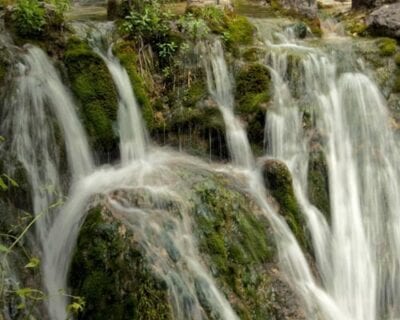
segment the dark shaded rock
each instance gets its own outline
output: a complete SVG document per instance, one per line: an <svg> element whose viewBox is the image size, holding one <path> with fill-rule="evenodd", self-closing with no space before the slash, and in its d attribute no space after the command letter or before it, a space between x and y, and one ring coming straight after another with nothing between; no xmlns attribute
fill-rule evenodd
<svg viewBox="0 0 400 320"><path fill-rule="evenodd" d="M294 193L292 177L290 172L286 164L278 160L272 159L266 159L262 165L263 176L265 185L272 195L277 201L280 207L279 212L285 219L293 233L304 248L311 248L304 218Z"/></svg>
<svg viewBox="0 0 400 320"><path fill-rule="evenodd" d="M374 11L367 17L366 22L369 31L373 34L381 36L386 36L395 38L400 39L400 3L385 5Z"/></svg>

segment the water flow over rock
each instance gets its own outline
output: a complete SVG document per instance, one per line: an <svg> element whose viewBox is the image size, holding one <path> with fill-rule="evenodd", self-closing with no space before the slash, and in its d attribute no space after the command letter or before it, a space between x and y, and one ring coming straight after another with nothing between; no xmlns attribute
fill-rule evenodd
<svg viewBox="0 0 400 320"><path fill-rule="evenodd" d="M395 162L399 154L399 147L390 128L386 104L377 87L367 76L359 72L343 73L339 72L341 64L354 65L353 61L336 61L336 57L308 47L305 42L293 41L290 46L281 42L270 43L271 35L265 35L264 21L256 21L261 38L265 39L272 52L264 62L271 68L274 84L274 105L268 112L265 131L269 142L267 154L285 161L292 173L296 195L306 216L312 237L324 294L317 298L324 296L330 300L330 307L324 310L325 318L334 319L373 320L382 318L397 319L400 315L397 303L399 296L399 284L396 276L399 266L398 214L400 207L397 197L399 188L399 172ZM324 154L327 163L330 199L330 221L309 201L308 171L309 154L316 148ZM307 115L312 115L308 125L303 124ZM284 61L280 63L278 57L284 55Z"/></svg>

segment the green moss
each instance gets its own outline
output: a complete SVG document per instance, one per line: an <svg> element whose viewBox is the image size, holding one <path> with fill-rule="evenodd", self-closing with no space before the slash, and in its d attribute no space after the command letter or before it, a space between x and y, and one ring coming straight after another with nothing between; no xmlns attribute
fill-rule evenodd
<svg viewBox="0 0 400 320"><path fill-rule="evenodd" d="M300 243L305 248L310 248L308 237L306 230L306 225L301 211L296 199L293 188L292 178L288 168L287 168L285 164L276 160L267 160L264 166L263 174L265 183L274 198L276 199L280 206L280 212L287 222L290 228Z"/></svg>
<svg viewBox="0 0 400 320"><path fill-rule="evenodd" d="M185 107L195 107L196 103L198 102L207 95L207 90L205 82L202 80L198 80L191 84L189 88L186 90L182 99L182 102Z"/></svg>
<svg viewBox="0 0 400 320"><path fill-rule="evenodd" d="M250 62L255 62L264 54L265 56L265 52L263 49L255 47L252 47L247 49L242 53L242 57L245 61Z"/></svg>
<svg viewBox="0 0 400 320"><path fill-rule="evenodd" d="M117 136L113 129L113 123L116 121L118 105L116 88L106 66L101 58L92 51L88 45L78 40L72 38L68 41L67 48L65 52L64 61L71 84L72 90L75 96L81 105L80 112L85 127L89 136L96 148L105 151L110 151L114 149L117 142Z"/></svg>
<svg viewBox="0 0 400 320"><path fill-rule="evenodd" d="M233 14L229 14L227 17L227 29L224 35L226 38L226 42L228 46L248 45L252 44L253 40L254 32L254 28L253 26L246 17Z"/></svg>
<svg viewBox="0 0 400 320"><path fill-rule="evenodd" d="M234 309L245 319L251 319L256 309L262 318L268 318L269 312L268 306L259 298L260 291L264 290L262 277L265 281L265 274L255 272L265 264L272 261L275 253L275 248L268 232L268 223L251 208L251 202L246 196L229 186L230 182L222 176L213 178L209 177L195 185L196 195L194 199L195 206L194 211L194 218L197 223L196 232L199 239L200 250L205 255L210 257L210 268L222 287L230 297L233 293L238 297L233 300Z"/></svg>
<svg viewBox="0 0 400 320"><path fill-rule="evenodd" d="M264 65L258 64L248 64L241 69L238 74L236 78L236 98L240 99L242 97L249 93L262 93L268 91L270 83L270 74L268 69Z"/></svg>
<svg viewBox="0 0 400 320"><path fill-rule="evenodd" d="M396 40L389 38L382 38L377 41L377 44L380 51L380 55L383 56L391 56L396 52L397 48L397 44Z"/></svg>
<svg viewBox="0 0 400 320"><path fill-rule="evenodd" d="M168 302L166 286L151 274L139 248L133 243L133 235L128 232L120 233L121 224L111 217L110 213L99 208L91 210L81 230L71 267L69 281L75 295L83 297L86 302L84 310L77 319L99 320L104 319L122 319L145 320L172 319L172 313Z"/></svg>
<svg viewBox="0 0 400 320"><path fill-rule="evenodd" d="M236 94L235 94L237 105L236 109L244 121L247 121L247 131L251 142L258 143L262 143L266 108L270 98L270 84L271 82L269 70L263 65L255 63L245 65L238 73L236 77Z"/></svg>
<svg viewBox="0 0 400 320"><path fill-rule="evenodd" d="M317 207L325 216L329 221L330 215L330 205L329 190L328 173L327 166L324 154L321 152L313 152L310 157L308 171L308 195L311 203Z"/></svg>
<svg viewBox="0 0 400 320"><path fill-rule="evenodd" d="M394 58L394 60L397 66L400 67L400 53L397 53Z"/></svg>
<svg viewBox="0 0 400 320"><path fill-rule="evenodd" d="M149 89L146 85L145 79L140 73L137 68L138 64L138 58L135 49L134 42L122 41L117 44L114 48L114 52L120 61L127 71L130 78L134 93L138 102L141 107L143 117L146 123L150 131L156 126L153 109L149 97Z"/></svg>

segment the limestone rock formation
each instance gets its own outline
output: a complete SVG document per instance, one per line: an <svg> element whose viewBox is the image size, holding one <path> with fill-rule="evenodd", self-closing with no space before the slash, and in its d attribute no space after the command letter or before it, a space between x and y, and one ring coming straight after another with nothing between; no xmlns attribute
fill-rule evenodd
<svg viewBox="0 0 400 320"><path fill-rule="evenodd" d="M317 1L313 0L281 0L280 2L284 8L290 9L293 10L299 14L303 15L309 18L315 18L317 15Z"/></svg>
<svg viewBox="0 0 400 320"><path fill-rule="evenodd" d="M369 16L366 21L369 31L374 34L382 36L394 37L395 38L400 39L400 3L391 4L385 5L373 11Z"/></svg>

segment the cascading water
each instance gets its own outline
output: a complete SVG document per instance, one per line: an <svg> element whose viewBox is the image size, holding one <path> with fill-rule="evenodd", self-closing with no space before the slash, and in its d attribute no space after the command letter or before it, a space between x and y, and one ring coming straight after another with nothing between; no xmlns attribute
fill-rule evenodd
<svg viewBox="0 0 400 320"><path fill-rule="evenodd" d="M135 159L144 158L149 146L149 138L143 123L142 117L138 103L127 72L122 66L118 59L113 55L112 48L112 44L108 44L108 49L103 48L103 42L110 42L114 28L113 23L99 23L90 25L81 24L75 29L83 29L78 32L83 35L89 33L89 41L93 49L104 61L112 77L118 92L119 97L118 118L121 160L122 164L126 164Z"/></svg>
<svg viewBox="0 0 400 320"><path fill-rule="evenodd" d="M55 221L48 236L45 254L45 283L50 294L49 305L50 318L63 320L67 317L66 310L68 299L66 295L55 293L67 287L67 273L80 227L84 221L87 205L92 197L99 193L105 195L110 210L123 217L125 224L135 232L149 262L155 271L167 284L175 319L202 319L206 317L205 312L200 300L205 301L212 312L220 318L228 320L237 319L236 314L207 271L198 253L192 233L192 221L187 212L189 194L180 195L180 190L189 190L183 179L170 168L177 164L203 167L205 166L183 156L173 155L153 149L147 161L142 161L148 149L148 141L144 126L127 73L110 51L106 56L97 47L96 52L100 54L107 65L120 95L119 125L121 140L121 168L99 169L92 174L77 182L73 187L68 200ZM143 192L148 193L154 203L154 208L140 208L120 195L127 193ZM171 203L176 205L171 209ZM171 226L165 230L165 225Z"/></svg>
<svg viewBox="0 0 400 320"><path fill-rule="evenodd" d="M6 103L8 105L2 130L7 137L12 137L10 142L11 153L15 155L25 170L31 184L34 210L36 215L46 212L52 204L62 197L63 192L59 175L59 156L60 152L56 137L55 124L50 115L57 117L59 127L62 131L73 176L78 177L91 172L93 165L87 142L80 123L75 113L75 108L69 93L65 88L55 69L43 51L34 47L29 47L18 65L17 76L11 93ZM50 225L50 215L45 215L37 224L38 235L42 243Z"/></svg>
<svg viewBox="0 0 400 320"><path fill-rule="evenodd" d="M232 86L224 56L224 52L220 43L216 40L206 51L205 61L209 91L211 95L217 103L223 116L225 124L229 150L235 164L244 170L247 177L249 190L254 198L262 209L264 214L268 219L275 233L276 242L278 247L280 262L290 281L298 291L303 298L309 313L309 318L318 317L313 312L317 306L321 313L330 319L344 318L343 314L334 304L331 298L322 291L317 284L312 274L305 257L296 239L286 223L270 205L267 200L266 195L266 191L262 182L261 172L255 166L246 133L238 119L235 118L233 111L234 100L233 99Z"/></svg>
<svg viewBox="0 0 400 320"><path fill-rule="evenodd" d="M126 71L110 51L106 54L97 50L107 65L120 97L118 118L121 142L121 166L94 169L84 132L75 114L72 100L48 58L40 49L30 47L21 59L2 130L11 138L10 149L25 169L32 188L35 214L43 213L64 193L60 175L58 128L62 131L73 179L69 198L53 221L47 215L38 221L38 235L43 253L43 277L49 296L49 314L51 319L67 319L66 306L69 298L58 290L67 288L68 269L79 232L89 206L103 205L134 232L154 273L166 282L175 319L205 319L209 311L217 318L230 320L238 317L210 274L200 256L193 233L193 221L189 213L191 183L181 175L180 168L186 167L192 170L239 172L248 182L248 191L260 206L275 232L280 261L289 281L303 299L310 319L374 320L383 318L394 320L399 318L400 281L397 274L400 269L399 170L396 165L400 149L390 128L385 102L374 83L361 72L340 73L333 57L295 40L293 32L285 35L267 36L266 45L270 52L265 62L270 69L274 87L273 105L267 113L265 134L268 156L284 160L292 173L295 193L307 219L320 278L316 280L298 243L286 223L270 205L243 126L234 114L233 84L225 60L221 43L216 41L202 48L209 92L217 104L225 121L228 146L234 168L214 168L190 157L150 148L144 124ZM310 203L307 192L307 179L310 137L303 126L303 109L305 105L313 115L315 129L323 136L322 149L326 157L329 175L331 222L327 221L323 214ZM296 66L292 62L294 52L302 57ZM134 200L136 196L146 200L142 207ZM263 21L255 21L261 34L263 29ZM289 65L296 75L288 74Z"/></svg>
<svg viewBox="0 0 400 320"><path fill-rule="evenodd" d="M251 149L247 137L246 133L239 119L235 117L233 111L234 105L234 101L231 81L227 66L224 59L223 49L221 43L217 39L212 45L206 46L203 49L207 58L205 61L205 66L207 73L207 79L208 89L211 95L216 102L224 119L224 123L226 124L226 133L229 150L234 164L246 168L252 168L254 165L254 161Z"/></svg>
<svg viewBox="0 0 400 320"><path fill-rule="evenodd" d="M400 207L397 197L399 189L396 159L399 155L399 147L390 128L386 105L376 86L367 76L359 72L339 74L334 58L323 52L294 41L288 46L287 42L270 43L271 35L265 36L266 28L263 20L254 21L271 52L265 61L271 70L274 87L274 105L267 114L266 133L269 142L267 154L285 161L292 173L296 195L307 218L312 238L323 289L341 315L327 311L326 317L332 319L397 319L400 314L396 303L399 299L399 282L396 276L399 266L398 214ZM323 134L322 150L326 157L329 175L331 218L330 224L324 217L309 201L307 195L307 168L310 138L303 129L303 105L308 105L315 118L315 130ZM301 55L301 61L296 68L297 78L288 74L288 56Z"/></svg>

